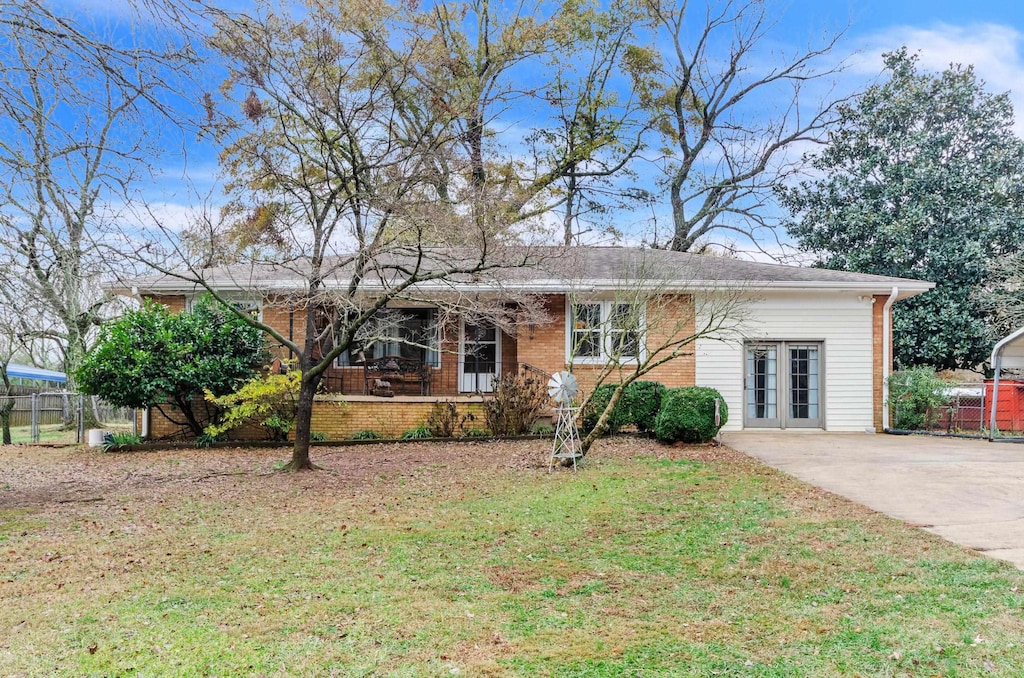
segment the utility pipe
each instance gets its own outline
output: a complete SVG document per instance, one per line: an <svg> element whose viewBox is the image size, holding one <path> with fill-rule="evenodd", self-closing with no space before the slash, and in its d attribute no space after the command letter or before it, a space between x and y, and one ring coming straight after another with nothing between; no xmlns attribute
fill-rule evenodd
<svg viewBox="0 0 1024 678"><path fill-rule="evenodd" d="M883 400L882 423L883 432L889 430L890 426L889 395L888 380L890 376L892 330L891 309L898 296L899 290L898 286L893 286L889 297L883 306L882 351L883 360L882 369L882 396Z"/></svg>

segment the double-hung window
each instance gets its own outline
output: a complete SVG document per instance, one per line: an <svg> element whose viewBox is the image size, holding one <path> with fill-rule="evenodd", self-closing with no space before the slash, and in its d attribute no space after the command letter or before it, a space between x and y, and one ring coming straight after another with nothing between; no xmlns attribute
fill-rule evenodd
<svg viewBox="0 0 1024 678"><path fill-rule="evenodd" d="M574 362L632 362L638 360L642 352L643 318L642 309L636 304L611 301L572 303L570 311L570 327L568 353Z"/></svg>

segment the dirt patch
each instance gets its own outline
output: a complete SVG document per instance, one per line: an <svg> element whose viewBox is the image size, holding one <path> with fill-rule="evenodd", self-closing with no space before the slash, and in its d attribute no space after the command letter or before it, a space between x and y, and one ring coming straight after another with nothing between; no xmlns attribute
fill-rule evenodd
<svg viewBox="0 0 1024 678"><path fill-rule="evenodd" d="M0 447L0 462L5 467L0 504L0 510L111 501L159 499L167 495L215 495L226 501L250 497L255 483L263 491L293 494L298 488L316 494L323 492L357 492L389 479L415 478L420 482L459 476L451 471L504 470L547 472L550 443L545 440L442 443L402 443L314 448L311 455L321 471L289 474L277 470L291 452L287 449L177 449L128 453L106 453L94 448ZM599 441L586 463L595 463L649 453L652 447L672 458L708 458L706 451L663 446L635 437L625 436ZM727 448L716 448L715 457L725 457Z"/></svg>

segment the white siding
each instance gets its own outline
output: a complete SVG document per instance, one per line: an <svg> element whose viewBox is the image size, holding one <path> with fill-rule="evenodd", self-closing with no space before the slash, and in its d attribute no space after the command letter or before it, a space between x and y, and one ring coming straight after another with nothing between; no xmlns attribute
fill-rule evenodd
<svg viewBox="0 0 1024 678"><path fill-rule="evenodd" d="M723 394L729 409L729 419L725 430L740 430L743 426L743 339L754 339L823 342L824 369L825 429L833 431L862 431L872 425L872 303L870 297L862 298L854 293L817 292L813 293L775 292L760 292L742 311L745 318L742 330L729 341L702 339L696 345L696 385L715 387Z"/></svg>

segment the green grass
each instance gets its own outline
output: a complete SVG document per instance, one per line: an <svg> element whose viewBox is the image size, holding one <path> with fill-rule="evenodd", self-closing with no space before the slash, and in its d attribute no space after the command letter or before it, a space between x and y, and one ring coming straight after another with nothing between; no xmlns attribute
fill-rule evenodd
<svg viewBox="0 0 1024 678"><path fill-rule="evenodd" d="M39 443L46 444L75 444L77 440L77 428L65 428L60 424L40 425L40 436ZM11 427L12 444L24 444L31 443L31 427L27 426ZM112 431L117 430L131 431L131 423L102 424L107 429Z"/></svg>
<svg viewBox="0 0 1024 678"><path fill-rule="evenodd" d="M643 455L602 458L600 448L580 473L435 467L379 477L368 487L350 489L329 475L247 477L235 492L190 490L76 508L73 516L45 509L0 513L0 544L6 556L0 577L0 672L36 675L453 675L647 676L1018 675L1024 659L1024 577L1009 565L973 555L922 532L870 513L744 460L658 459L668 449L642 441Z"/></svg>

